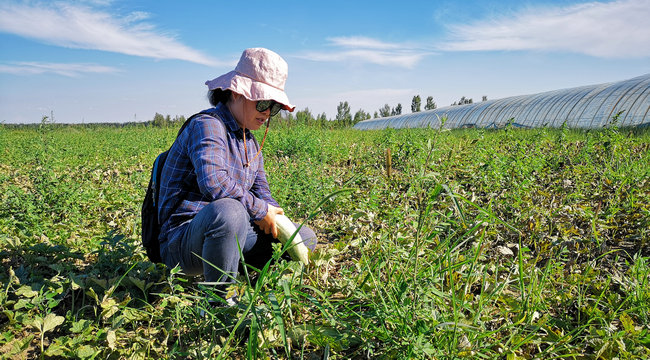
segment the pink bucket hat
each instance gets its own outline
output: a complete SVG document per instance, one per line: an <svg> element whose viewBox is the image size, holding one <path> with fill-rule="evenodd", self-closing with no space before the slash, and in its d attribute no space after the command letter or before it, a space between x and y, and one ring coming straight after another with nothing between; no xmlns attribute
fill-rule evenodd
<svg viewBox="0 0 650 360"><path fill-rule="evenodd" d="M296 106L291 105L287 96L284 91L284 88L288 74L288 65L278 54L270 50L263 48L250 48L244 50L238 63L234 71L229 72L214 79L204 82L210 90L220 89L233 91L242 95L248 99L253 101L264 100L274 100L284 105L284 109L293 112Z"/></svg>

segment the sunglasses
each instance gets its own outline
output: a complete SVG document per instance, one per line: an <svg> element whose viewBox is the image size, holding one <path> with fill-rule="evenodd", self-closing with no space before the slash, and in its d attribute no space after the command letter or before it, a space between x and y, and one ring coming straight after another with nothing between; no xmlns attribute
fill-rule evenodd
<svg viewBox="0 0 650 360"><path fill-rule="evenodd" d="M261 101L257 101L256 108L257 111L262 112L267 111L265 110L270 109L270 116L275 116L283 107L283 105L273 100L259 100Z"/></svg>

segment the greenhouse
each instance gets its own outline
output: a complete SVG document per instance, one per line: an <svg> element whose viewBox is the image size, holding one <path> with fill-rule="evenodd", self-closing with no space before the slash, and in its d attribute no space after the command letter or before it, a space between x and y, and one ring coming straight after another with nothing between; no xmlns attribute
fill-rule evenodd
<svg viewBox="0 0 650 360"><path fill-rule="evenodd" d="M405 128L440 127L441 119L446 119L443 128L500 128L508 125L527 128L540 127L560 127L564 124L572 128L600 128L612 123L613 119L617 117L617 125L628 127L648 126L650 122L650 73L631 79L617 82L551 91L537 94L516 96L463 105L451 106L425 111L368 120L357 123L354 128L364 130L389 128Z"/></svg>

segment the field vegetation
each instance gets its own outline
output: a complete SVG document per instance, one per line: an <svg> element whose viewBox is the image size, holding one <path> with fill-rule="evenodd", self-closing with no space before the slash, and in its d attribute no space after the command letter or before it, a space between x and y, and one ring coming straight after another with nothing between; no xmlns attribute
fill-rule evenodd
<svg viewBox="0 0 650 360"><path fill-rule="evenodd" d="M318 232L320 243L309 267L280 259L281 247L276 248L276 261L240 277L236 288L242 300L237 307L209 308L204 300L211 291L200 280L148 261L140 245L140 208L154 157L172 143L178 127L98 127L53 126L44 121L38 128L0 128L0 355L9 359L37 358L168 359L194 358L391 359L395 358L542 359L648 359L650 350L650 132L607 128L599 130L541 129L462 130L418 129L367 131L284 125L271 129L263 152L272 192L290 218L307 224Z"/></svg>

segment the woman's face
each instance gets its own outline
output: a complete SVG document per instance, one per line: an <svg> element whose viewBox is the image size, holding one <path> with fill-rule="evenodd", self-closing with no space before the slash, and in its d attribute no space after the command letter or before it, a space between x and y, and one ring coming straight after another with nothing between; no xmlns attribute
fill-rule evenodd
<svg viewBox="0 0 650 360"><path fill-rule="evenodd" d="M270 109L265 110L263 113L256 110L256 101L252 101L247 99L242 95L233 92L230 101L228 102L228 106L232 114L235 118L240 127L252 130L256 130L260 128L270 116Z"/></svg>

